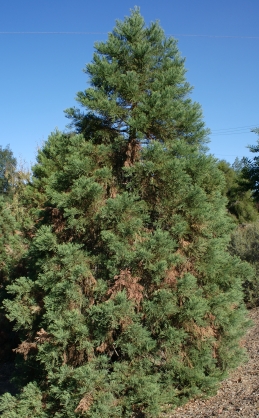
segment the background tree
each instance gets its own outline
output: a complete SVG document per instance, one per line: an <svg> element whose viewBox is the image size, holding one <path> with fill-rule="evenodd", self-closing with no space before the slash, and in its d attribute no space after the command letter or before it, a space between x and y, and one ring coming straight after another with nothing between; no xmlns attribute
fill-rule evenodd
<svg viewBox="0 0 259 418"><path fill-rule="evenodd" d="M233 218L238 224L253 222L258 219L258 208L255 200L253 196L253 192L248 181L247 180L244 175L244 167L246 162L245 159L239 160L237 158L232 166L224 160L218 161L218 167L224 174L226 183L224 191L224 194L227 198L227 208L229 212L233 217Z"/></svg>
<svg viewBox="0 0 259 418"><path fill-rule="evenodd" d="M248 188L249 182L244 173L246 165L246 159L244 158L241 160L236 159L232 166L224 160L218 161L218 167L224 174L226 183L224 193L228 200L227 209L237 224L231 235L231 240L228 248L231 254L239 257L250 264L254 269L254 275L249 277L244 281L243 286L245 294L245 300L247 307L251 308L257 306L259 302L259 289L258 278L259 266L257 254L258 247L257 243L258 239L258 205L253 196L253 191Z"/></svg>
<svg viewBox="0 0 259 418"><path fill-rule="evenodd" d="M247 188L252 190L253 192L253 196L258 203L259 199L259 157L257 154L252 160L247 158L244 159L244 162L243 175L247 182L246 181L246 186ZM259 139L257 140L258 144L249 146L248 147L252 153L259 153ZM256 129L251 131L259 135L259 128Z"/></svg>
<svg viewBox="0 0 259 418"><path fill-rule="evenodd" d="M259 305L259 237L259 225L258 221L249 224L241 225L232 232L229 248L231 254L238 256L243 260L248 262L255 270L253 277L248 278L244 283L245 295L245 301L248 307L252 308Z"/></svg>
<svg viewBox="0 0 259 418"><path fill-rule="evenodd" d="M17 162L13 155L12 151L10 150L9 146L8 146L4 148L0 145L0 195L4 196L5 198L10 196L12 189L14 181L14 175L16 168Z"/></svg>
<svg viewBox="0 0 259 418"><path fill-rule="evenodd" d="M229 166L225 171L227 187L227 196L229 200L228 207L231 213L236 216L240 225L232 232L229 248L231 254L239 256L243 260L247 261L255 269L253 277L244 281L245 297L245 301L248 307L258 306L259 300L259 291L258 274L259 270L258 255L258 195L258 186L259 174L258 155L252 159L244 158L236 163L232 170ZM249 146L251 152L259 152L259 146ZM224 163L220 163L220 168L224 167ZM253 132L259 133L258 128Z"/></svg>
<svg viewBox="0 0 259 418"><path fill-rule="evenodd" d="M6 148L0 147L0 304L1 308L0 313L0 363L1 377L12 374L14 354L12 350L16 347L19 342L19 338L16 332L12 329L13 325L7 319L3 310L3 301L7 296L6 288L12 281L16 277L23 274L23 260L27 247L26 235L30 228L31 222L28 207L23 200L23 196L26 185L30 179L30 171L20 162L18 163L8 145ZM7 383L5 386L13 389L12 385Z"/></svg>
<svg viewBox="0 0 259 418"><path fill-rule="evenodd" d="M26 251L27 245L26 236L32 226L29 211L29 207L25 204L24 197L25 188L30 178L30 172L21 164L17 164L12 152L9 147L0 150L0 165L1 169L0 182L1 187L0 200L0 307L7 295L6 290L6 286L11 283L13 279L19 275L23 274L23 257ZM1 308L0 315L0 337L1 341L0 354L0 363L5 362L13 357L12 348L17 347L17 336L12 330L12 326L5 316Z"/></svg>
<svg viewBox="0 0 259 418"><path fill-rule="evenodd" d="M137 8L123 22L119 21L106 42L97 43L93 61L86 69L92 86L77 96L85 111L67 110L77 132L68 134L56 131L50 137L39 154L28 191L35 198L31 204L35 220L33 233L24 262L26 272L6 288L9 294L4 303L9 320L14 322L21 341L15 352L24 358L19 372L21 393L16 397L3 395L0 408L3 418L34 417L156 417L164 409L179 405L192 396L211 392L228 368L235 366L244 357L238 341L246 329L245 308L243 303L242 280L252 274L247 264L228 254L226 250L233 225L227 214L223 197L224 179L214 159L203 152L207 137L200 106L189 99L191 89L185 78L184 63L172 38L166 38L157 22L147 27Z"/></svg>

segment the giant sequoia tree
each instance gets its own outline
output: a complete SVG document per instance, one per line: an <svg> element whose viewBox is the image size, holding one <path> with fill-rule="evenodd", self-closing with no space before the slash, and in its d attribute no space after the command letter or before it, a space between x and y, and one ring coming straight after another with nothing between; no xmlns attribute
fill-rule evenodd
<svg viewBox="0 0 259 418"><path fill-rule="evenodd" d="M9 297L4 303L7 314L20 336L21 342L16 350L20 363L20 394L16 397L6 394L2 399L2 417L115 417L156 417L164 404L170 408L197 394L210 393L227 369L238 364L243 354L238 342L246 327L245 313L241 290L243 277L249 274L246 265L229 255L226 250L232 225L227 214L223 197L224 179L213 158L205 155L204 148L207 136L200 107L189 99L191 89L185 78L184 63L172 38L166 38L158 22L146 27L139 12L136 8L123 22L118 22L106 42L96 43L93 61L86 68L91 87L76 96L83 109L67 110L74 128L72 133L54 132L39 153L32 183L27 189L31 196L31 207L36 220L27 256L23 261L27 273L8 286Z"/></svg>

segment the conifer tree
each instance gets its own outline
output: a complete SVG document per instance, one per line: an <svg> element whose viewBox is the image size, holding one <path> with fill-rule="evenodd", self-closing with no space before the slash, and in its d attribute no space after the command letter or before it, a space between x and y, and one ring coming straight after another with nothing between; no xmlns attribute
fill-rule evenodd
<svg viewBox="0 0 259 418"><path fill-rule="evenodd" d="M253 308L259 305L259 237L259 222L254 222L249 224L242 224L238 226L231 236L231 240L229 246L229 250L231 254L238 256L243 260L248 262L252 266L254 267L254 278L249 277L243 284L245 292L245 303L249 308Z"/></svg>
<svg viewBox="0 0 259 418"><path fill-rule="evenodd" d="M18 274L22 274L22 260L27 248L27 245L24 232L26 228L30 223L27 211L22 203L22 197L26 182L29 178L29 172L22 167L17 167L17 163L8 145L5 149L0 147L0 305L2 308L2 303L6 296L6 287ZM0 364L8 360L13 357L12 349L17 345L17 339L15 334L12 330L12 326L5 316L2 309L0 311Z"/></svg>
<svg viewBox="0 0 259 418"><path fill-rule="evenodd" d="M16 167L17 162L13 155L12 151L11 151L9 146L8 146L4 148L0 145L0 196L7 198L10 196L12 192L12 188L14 180L14 175Z"/></svg>
<svg viewBox="0 0 259 418"><path fill-rule="evenodd" d="M27 274L18 278L7 288L9 295L4 304L9 320L14 322L22 340L15 351L24 360L20 366L20 394L13 398L9 393L2 397L0 409L4 418L43 417L70 418L79 416L92 418L155 417L166 407L172 408L193 396L210 393L229 368L236 366L244 356L238 342L246 327L245 310L243 303L242 280L251 273L246 264L226 252L233 223L227 215L223 196L224 179L214 159L204 153L207 135L200 106L189 98L191 88L185 79L184 61L179 54L175 40L166 37L157 22L147 27L137 8L123 22L119 21L106 42L97 43L92 63L86 67L92 87L76 95L84 110L72 109L67 111L76 132L67 133L53 132L39 154L29 192L34 197L31 206L36 220L26 262Z"/></svg>
<svg viewBox="0 0 259 418"><path fill-rule="evenodd" d="M248 158L244 158L243 171L243 175L246 182L244 182L244 188L249 189L253 191L253 196L257 203L259 200L259 157L257 154L252 160ZM250 152L257 153L259 152L259 136L257 140L257 145L254 145L248 146ZM257 129L252 130L252 132L257 133L255 134L259 135L259 128L255 128Z"/></svg>
<svg viewBox="0 0 259 418"><path fill-rule="evenodd" d="M228 162L222 160L218 162L218 167L224 174L225 179L226 183L224 194L227 198L228 202L227 204L227 208L229 212L233 217L236 222L240 224L252 222L256 221L258 218L258 208L255 200L253 197L253 192L248 181L244 176L244 159L240 160L240 162L237 158L235 162L232 167Z"/></svg>

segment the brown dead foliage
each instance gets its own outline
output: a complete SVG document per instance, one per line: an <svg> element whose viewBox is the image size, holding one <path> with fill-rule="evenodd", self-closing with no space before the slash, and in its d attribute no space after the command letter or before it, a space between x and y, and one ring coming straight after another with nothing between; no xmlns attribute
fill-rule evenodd
<svg viewBox="0 0 259 418"><path fill-rule="evenodd" d="M107 333L106 340L101 343L96 349L97 352L102 353L103 353L108 350L111 354L114 350L114 346L113 331L110 331Z"/></svg>
<svg viewBox="0 0 259 418"><path fill-rule="evenodd" d="M81 284L82 290L85 295L89 295L92 291L96 284L97 283L93 275L91 273L88 277L84 277L81 281Z"/></svg>
<svg viewBox="0 0 259 418"><path fill-rule="evenodd" d="M189 246L191 245L191 242L183 239L182 238L179 242L179 247L176 253L183 257L182 264L178 266L179 277L183 277L184 274L189 273L197 277L199 276L195 267L195 259L188 254L189 250Z"/></svg>
<svg viewBox="0 0 259 418"><path fill-rule="evenodd" d="M40 312L41 308L39 305L32 305L34 306L30 306L30 311L33 313L31 314L35 314L39 312Z"/></svg>
<svg viewBox="0 0 259 418"><path fill-rule="evenodd" d="M166 271L165 280L164 278L164 283L170 287L176 288L177 286L177 277L179 277L179 273L178 269L174 266L171 267L171 268Z"/></svg>
<svg viewBox="0 0 259 418"><path fill-rule="evenodd" d="M97 352L104 353L106 350L108 346L108 343L105 341L101 343L96 349Z"/></svg>
<svg viewBox="0 0 259 418"><path fill-rule="evenodd" d="M184 240L185 239L181 239L179 243L180 243L180 248L186 248L190 245L190 241Z"/></svg>
<svg viewBox="0 0 259 418"><path fill-rule="evenodd" d="M110 197L112 198L116 198L117 194L117 188L115 187L111 187L110 190Z"/></svg>
<svg viewBox="0 0 259 418"><path fill-rule="evenodd" d="M205 224L193 223L192 225L191 223L191 228L196 232L201 233L206 229L207 225Z"/></svg>
<svg viewBox="0 0 259 418"><path fill-rule="evenodd" d="M180 277L182 278L186 273L189 273L196 277L200 276L199 275L197 272L196 268L195 270L195 264L194 260L190 259L187 259L179 268Z"/></svg>
<svg viewBox="0 0 259 418"><path fill-rule="evenodd" d="M128 299L131 300L135 301L138 306L143 298L143 293L144 287L138 283L141 279L140 277L133 277L129 269L125 269L127 270L121 270L119 275L118 275L114 277L115 281L115 283L112 287L108 292L108 296L110 294L112 299L118 292L123 290L124 289L126 290Z"/></svg>
<svg viewBox="0 0 259 418"><path fill-rule="evenodd" d="M42 328L36 333L38 337L35 337L35 341L31 342L30 342L26 340L21 343L17 348L13 349L14 352L18 353L23 355L25 360L27 360L28 356L28 354L32 351L37 351L38 349L38 344L42 344L51 340L52 335L48 333Z"/></svg>
<svg viewBox="0 0 259 418"><path fill-rule="evenodd" d="M49 342L51 339L51 334L50 334L47 332L42 328L41 327L40 331L37 332L37 337L35 339L36 343L41 344L46 343L44 342Z"/></svg>
<svg viewBox="0 0 259 418"><path fill-rule="evenodd" d="M36 342L32 342L24 341L16 348L12 350L15 352L23 355L25 360L27 360L29 352L33 350L34 351L38 350L37 349L37 345Z"/></svg>
<svg viewBox="0 0 259 418"><path fill-rule="evenodd" d="M120 325L123 332L129 325L131 325L133 321L131 317L125 316L127 317L122 317L120 321Z"/></svg>
<svg viewBox="0 0 259 418"><path fill-rule="evenodd" d="M203 327L198 325L192 320L183 323L183 328L189 333L193 334L197 339L201 341L205 341L208 338L212 337L216 337L217 333L217 332L216 328L212 325L210 325Z"/></svg>
<svg viewBox="0 0 259 418"><path fill-rule="evenodd" d="M216 316L211 313L208 313L206 316L206 318L211 319L209 320L214 321L216 318Z"/></svg>
<svg viewBox="0 0 259 418"><path fill-rule="evenodd" d="M7 254L9 255L13 255L14 251L10 246L9 244L5 244L4 247L5 249Z"/></svg>
<svg viewBox="0 0 259 418"><path fill-rule="evenodd" d="M74 412L77 413L81 412L82 413L87 412L90 408L92 404L94 399L92 394L90 393L88 393L81 399L77 407Z"/></svg>
<svg viewBox="0 0 259 418"><path fill-rule="evenodd" d="M65 221L61 212L58 208L51 208L51 216L53 224L54 230L57 233L62 232L65 226Z"/></svg>

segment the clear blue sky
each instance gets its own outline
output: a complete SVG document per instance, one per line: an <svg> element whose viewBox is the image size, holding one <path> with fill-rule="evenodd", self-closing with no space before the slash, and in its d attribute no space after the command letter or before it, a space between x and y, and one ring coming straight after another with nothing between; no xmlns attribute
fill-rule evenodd
<svg viewBox="0 0 259 418"><path fill-rule="evenodd" d="M186 59L187 79L194 87L192 98L202 105L206 126L212 130L210 152L220 159L225 159L232 163L236 157L251 156L246 146L256 143L256 135L250 132L251 127L259 126L259 0L141 0L135 1L123 0L69 0L9 0L9 2L1 0L0 5L0 114L1 130L0 145L4 147L9 144L16 158L22 157L29 163L35 161L36 150L55 128L64 129L68 122L64 115L63 110L76 104L75 93L86 88L87 76L81 71L92 58L94 41L107 39L107 33L113 29L116 19L123 19L135 5L139 6L147 24L158 19L166 34L174 35L178 40L179 49ZM15 34L9 32L95 32L90 34ZM183 35L206 35L204 36L181 36Z"/></svg>

